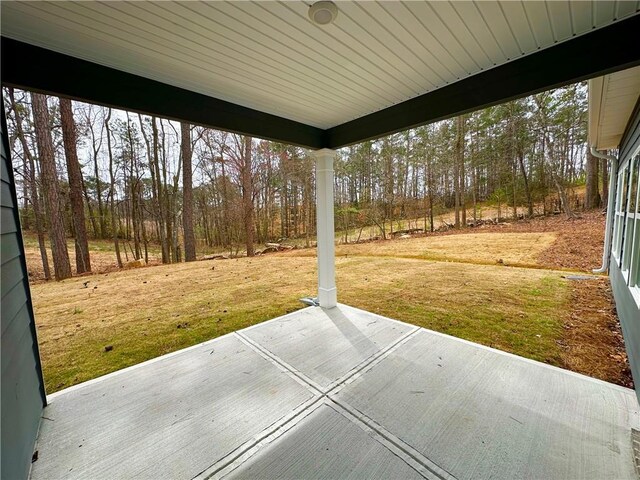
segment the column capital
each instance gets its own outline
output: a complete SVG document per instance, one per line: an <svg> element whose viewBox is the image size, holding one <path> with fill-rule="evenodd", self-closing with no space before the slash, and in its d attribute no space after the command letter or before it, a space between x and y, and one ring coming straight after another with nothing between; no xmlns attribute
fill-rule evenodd
<svg viewBox="0 0 640 480"><path fill-rule="evenodd" d="M315 158L328 157L326 156L334 157L336 154L336 150L328 149L329 148L325 148L317 150L316 150L312 152L312 154Z"/></svg>

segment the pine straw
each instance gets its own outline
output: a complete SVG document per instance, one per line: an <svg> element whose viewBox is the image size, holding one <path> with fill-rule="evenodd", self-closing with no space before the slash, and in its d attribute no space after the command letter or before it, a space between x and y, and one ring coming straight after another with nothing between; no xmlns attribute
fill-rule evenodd
<svg viewBox="0 0 640 480"><path fill-rule="evenodd" d="M616 316L610 286L607 279L602 279L575 281L571 282L571 310L564 325L565 332L561 344L563 348L562 358L565 368L633 389L633 382L627 359L623 338L619 322Z"/></svg>

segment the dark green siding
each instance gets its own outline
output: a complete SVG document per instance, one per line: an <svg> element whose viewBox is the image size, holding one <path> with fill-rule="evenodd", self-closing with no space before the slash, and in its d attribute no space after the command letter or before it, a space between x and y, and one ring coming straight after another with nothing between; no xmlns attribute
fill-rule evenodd
<svg viewBox="0 0 640 480"><path fill-rule="evenodd" d="M629 289L615 260L611 261L609 274L616 305L616 309L621 325L630 366L636 387L636 393L640 403L640 311Z"/></svg>
<svg viewBox="0 0 640 480"><path fill-rule="evenodd" d="M3 108L2 126L0 195L1 277L1 468L1 479L21 479L27 477L45 398L39 358L21 234L19 224L15 187L7 148L6 127Z"/></svg>
<svg viewBox="0 0 640 480"><path fill-rule="evenodd" d="M621 162L625 159L629 158L632 152L634 152L640 144L640 97L633 111L632 117L626 128L625 132L622 139L619 151L619 159Z"/></svg>
<svg viewBox="0 0 640 480"><path fill-rule="evenodd" d="M618 316L621 324L627 353L635 385L636 393L640 402L640 308L634 299L614 258L611 256L609 273ZM634 112L621 142L619 151L620 169L624 166L640 143L640 99L635 107Z"/></svg>

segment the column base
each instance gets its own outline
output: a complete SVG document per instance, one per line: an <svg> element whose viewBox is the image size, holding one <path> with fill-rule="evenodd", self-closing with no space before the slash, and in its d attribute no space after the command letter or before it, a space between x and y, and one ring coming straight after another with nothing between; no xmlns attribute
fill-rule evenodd
<svg viewBox="0 0 640 480"><path fill-rule="evenodd" d="M319 306L323 308L333 308L337 306L337 290L335 286L329 289L321 288L318 289L318 298Z"/></svg>

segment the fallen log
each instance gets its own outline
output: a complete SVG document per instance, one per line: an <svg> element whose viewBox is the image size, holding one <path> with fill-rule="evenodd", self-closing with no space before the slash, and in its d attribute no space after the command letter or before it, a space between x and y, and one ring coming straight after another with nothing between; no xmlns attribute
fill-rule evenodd
<svg viewBox="0 0 640 480"><path fill-rule="evenodd" d="M217 260L226 259L230 258L226 255L222 254L215 254L213 255L205 256L200 259L201 260L203 261L208 260Z"/></svg>

